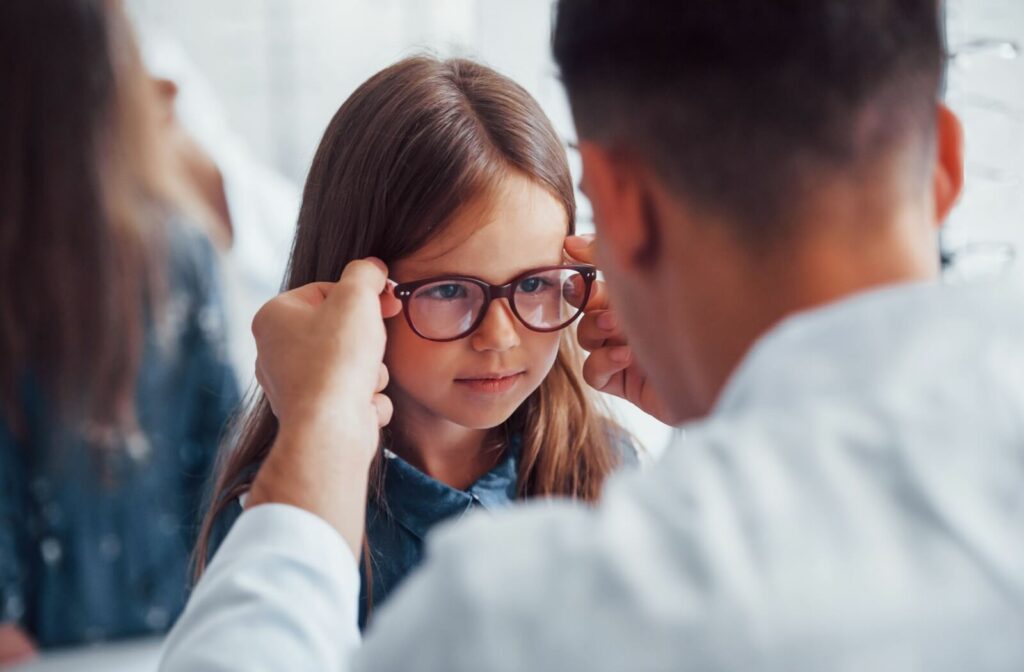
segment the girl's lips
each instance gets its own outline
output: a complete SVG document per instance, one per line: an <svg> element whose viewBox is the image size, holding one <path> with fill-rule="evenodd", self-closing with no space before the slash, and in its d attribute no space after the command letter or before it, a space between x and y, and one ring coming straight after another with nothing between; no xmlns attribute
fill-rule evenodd
<svg viewBox="0 0 1024 672"><path fill-rule="evenodd" d="M456 383L464 386L474 391L484 393L499 393L508 391L518 383L523 376L525 372L519 372L513 374L495 377L456 379Z"/></svg>

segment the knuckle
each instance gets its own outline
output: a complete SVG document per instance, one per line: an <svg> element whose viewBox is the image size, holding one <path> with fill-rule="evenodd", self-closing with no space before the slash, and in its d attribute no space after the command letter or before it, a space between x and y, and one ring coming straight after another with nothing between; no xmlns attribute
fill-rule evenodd
<svg viewBox="0 0 1024 672"><path fill-rule="evenodd" d="M348 279L352 280L360 278L369 279L384 273L379 265L367 259L358 259L349 263L344 270L342 276L342 280Z"/></svg>
<svg viewBox="0 0 1024 672"><path fill-rule="evenodd" d="M258 339L260 338L263 332L266 319L266 307L264 304L255 314L250 325L250 329L254 337Z"/></svg>
<svg viewBox="0 0 1024 672"><path fill-rule="evenodd" d="M253 317L250 327L252 333L258 339L266 334L271 330L271 326L275 320L275 316L280 312L282 298L280 295L262 304Z"/></svg>

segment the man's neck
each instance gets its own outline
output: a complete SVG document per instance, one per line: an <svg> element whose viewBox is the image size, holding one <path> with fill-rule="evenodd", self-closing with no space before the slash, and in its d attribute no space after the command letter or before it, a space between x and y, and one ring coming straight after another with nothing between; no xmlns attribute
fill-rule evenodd
<svg viewBox="0 0 1024 672"><path fill-rule="evenodd" d="M785 256L789 259L776 262L776 276L779 280L775 293L776 299L768 303L777 321L789 315L835 302L859 293L881 287L936 279L939 272L938 232L923 220L922 213L909 209L885 212L883 221L850 221L835 225L795 246Z"/></svg>
<svg viewBox="0 0 1024 672"><path fill-rule="evenodd" d="M772 250L755 252L721 247L721 256L736 256L722 262L719 268L743 269L736 272L703 268L698 273L714 282L691 293L690 301L701 308L696 314L691 310L687 324L674 324L675 332L688 334L679 343L676 361L693 368L690 383L695 389L679 392L704 401L697 404L707 410L711 409L727 382L754 343L783 319L875 288L937 278L939 268L936 230L928 222L928 214L915 206L874 210L873 217L863 203L847 202L837 197L830 202L829 209L802 220L821 223L817 226L809 224L789 242L777 244ZM683 267L673 279L677 287L694 286L694 280Z"/></svg>

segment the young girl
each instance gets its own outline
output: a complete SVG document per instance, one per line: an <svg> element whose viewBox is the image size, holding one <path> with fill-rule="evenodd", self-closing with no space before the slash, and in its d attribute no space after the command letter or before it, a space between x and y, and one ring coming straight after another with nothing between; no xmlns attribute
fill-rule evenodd
<svg viewBox="0 0 1024 672"><path fill-rule="evenodd" d="M623 461L636 458L622 431L598 412L577 370L579 361L568 328L585 301L595 275L593 268L565 263L562 242L575 229L573 185L564 150L540 107L522 88L492 70L465 60L442 61L421 57L403 61L370 78L340 108L325 133L307 179L287 287L335 280L349 261L374 255L387 263L405 314L389 320L386 357L394 415L372 467L363 562L361 626L421 558L424 537L432 527L476 507L497 508L520 498L557 495L595 501L606 476ZM241 511L239 502L274 441L277 425L268 403L260 398L243 427L240 443L222 468L197 554L201 565Z"/></svg>

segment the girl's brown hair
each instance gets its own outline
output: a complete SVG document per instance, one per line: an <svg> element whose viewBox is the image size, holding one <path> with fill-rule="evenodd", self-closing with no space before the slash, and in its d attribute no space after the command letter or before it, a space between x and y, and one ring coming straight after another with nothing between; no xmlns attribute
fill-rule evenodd
<svg viewBox="0 0 1024 672"><path fill-rule="evenodd" d="M154 231L146 229L146 212L160 190L154 159L156 113L144 87L149 86L126 16L118 0L17 0L0 3L0 254L0 415L18 435L24 426L20 399L26 376L31 375L61 423L74 431L88 430L109 437L134 426L134 392L145 332L144 304L153 297L155 257L161 245Z"/></svg>
<svg viewBox="0 0 1024 672"><path fill-rule="evenodd" d="M572 180L563 145L537 103L523 88L487 67L462 59L442 61L420 56L397 63L367 80L341 107L326 130L307 179L286 287L295 288L313 281L336 281L347 262L374 255L389 264L413 253L444 228L461 208L488 191L509 171L519 171L552 193L565 206L571 233L575 228L575 204ZM564 333L554 369L511 419L523 439L519 464L518 497L565 496L591 501L598 497L603 480L619 461L612 444L617 433L603 415L594 412L595 404L578 371L579 358L570 332ZM259 396L242 424L237 448L227 456L217 478L214 495L202 529L196 555L198 575L206 562L213 523L230 503L249 488L257 466L268 455L279 426L265 398ZM382 458L379 452L371 467L371 497L381 497ZM369 554L363 553L369 571Z"/></svg>

